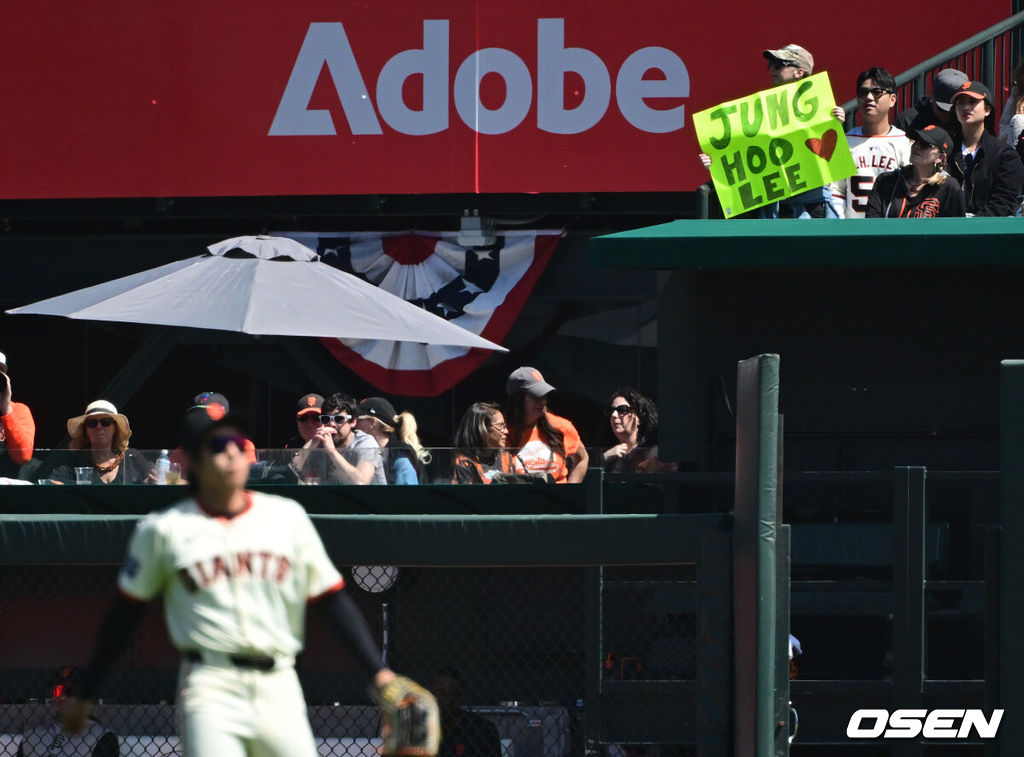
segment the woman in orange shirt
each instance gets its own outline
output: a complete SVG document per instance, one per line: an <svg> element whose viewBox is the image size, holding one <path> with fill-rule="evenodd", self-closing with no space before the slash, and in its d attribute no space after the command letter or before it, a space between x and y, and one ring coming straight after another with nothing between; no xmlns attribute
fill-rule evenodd
<svg viewBox="0 0 1024 757"><path fill-rule="evenodd" d="M505 416L510 428L509 437L512 447L520 449L518 454L528 472L548 474L558 483L580 483L585 476L589 457L576 429L570 421L547 411L547 396L556 389L546 382L538 370L531 367L521 367L512 372L506 383L508 398L505 408Z"/></svg>

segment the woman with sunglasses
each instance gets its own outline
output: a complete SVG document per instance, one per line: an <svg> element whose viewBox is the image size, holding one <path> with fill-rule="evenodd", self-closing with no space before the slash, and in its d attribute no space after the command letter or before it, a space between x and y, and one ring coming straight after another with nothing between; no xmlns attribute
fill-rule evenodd
<svg viewBox="0 0 1024 757"><path fill-rule="evenodd" d="M118 412L113 404L105 400L97 400L88 405L84 414L67 419L67 430L70 437L69 452L61 456L49 475L52 480L67 484L76 483L75 468L82 467L92 468L92 484L132 484L155 483L155 477L152 467L140 453L127 447L132 433L127 416Z"/></svg>
<svg viewBox="0 0 1024 757"><path fill-rule="evenodd" d="M866 218L911 218L964 217L964 197L958 182L944 171L953 140L944 129L933 124L920 129L911 129L908 135L911 139L910 163L902 168L881 174L876 180L868 199Z"/></svg>
<svg viewBox="0 0 1024 757"><path fill-rule="evenodd" d="M509 474L526 474L526 470L520 458L505 448L510 431L500 407L494 403L478 402L469 407L460 421L454 440L455 450L451 482L455 484L489 484Z"/></svg>
<svg viewBox="0 0 1024 757"><path fill-rule="evenodd" d="M618 443L603 452L603 466L606 472L619 473L628 473L642 472L646 473L671 471L676 469L676 464L660 462L657 458L657 430L658 414L654 402L630 387L622 387L614 392L607 410L611 431Z"/></svg>

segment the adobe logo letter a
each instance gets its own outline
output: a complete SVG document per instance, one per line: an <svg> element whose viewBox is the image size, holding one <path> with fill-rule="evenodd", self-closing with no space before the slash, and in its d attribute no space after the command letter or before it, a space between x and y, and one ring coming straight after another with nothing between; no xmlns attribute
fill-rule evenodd
<svg viewBox="0 0 1024 757"><path fill-rule="evenodd" d="M272 136L333 135L337 133L331 114L326 110L309 110L308 105L322 68L326 64L346 116L352 134L381 134L382 130L342 23L331 22L310 24L268 134Z"/></svg>

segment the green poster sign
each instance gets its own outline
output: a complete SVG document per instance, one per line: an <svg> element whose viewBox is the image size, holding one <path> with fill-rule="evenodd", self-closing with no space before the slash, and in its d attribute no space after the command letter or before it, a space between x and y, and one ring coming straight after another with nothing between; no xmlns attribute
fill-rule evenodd
<svg viewBox="0 0 1024 757"><path fill-rule="evenodd" d="M832 114L835 104L827 73L821 73L756 93L694 114L693 123L702 150L713 158L710 170L724 213L728 218L852 175L856 170L842 125Z"/></svg>

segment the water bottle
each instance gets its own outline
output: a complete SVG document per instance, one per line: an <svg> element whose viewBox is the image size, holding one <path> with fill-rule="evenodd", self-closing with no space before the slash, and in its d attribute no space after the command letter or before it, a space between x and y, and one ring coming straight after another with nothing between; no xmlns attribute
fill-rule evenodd
<svg viewBox="0 0 1024 757"><path fill-rule="evenodd" d="M167 485L167 474L170 464L169 454L167 449L162 449L159 456L156 461L155 467L156 483L160 485Z"/></svg>

